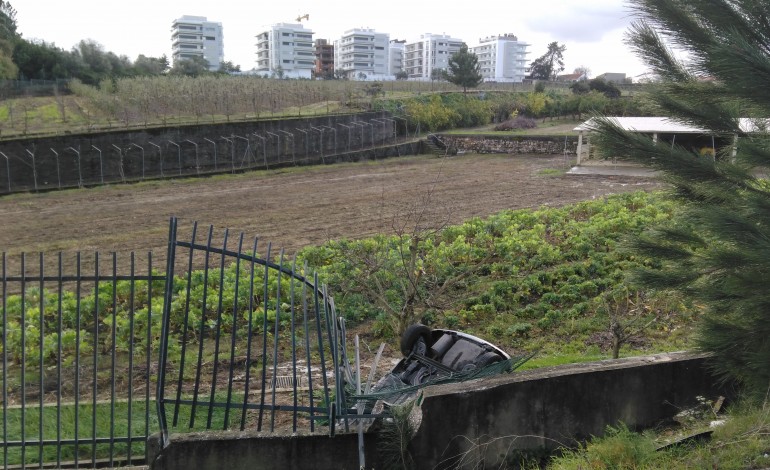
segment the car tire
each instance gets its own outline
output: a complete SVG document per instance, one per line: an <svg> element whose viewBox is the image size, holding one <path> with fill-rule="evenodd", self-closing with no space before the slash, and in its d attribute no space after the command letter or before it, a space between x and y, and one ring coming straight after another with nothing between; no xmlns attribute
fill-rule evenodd
<svg viewBox="0 0 770 470"><path fill-rule="evenodd" d="M413 352L419 340L423 339L425 347L425 351L421 354L425 355L430 347L431 330L427 326L420 324L413 324L406 329L402 335L400 343L400 349L403 355L407 357Z"/></svg>
<svg viewBox="0 0 770 470"><path fill-rule="evenodd" d="M487 352L483 354L474 362L477 368L480 369L485 367L491 364L499 362L504 359L498 354L493 352Z"/></svg>

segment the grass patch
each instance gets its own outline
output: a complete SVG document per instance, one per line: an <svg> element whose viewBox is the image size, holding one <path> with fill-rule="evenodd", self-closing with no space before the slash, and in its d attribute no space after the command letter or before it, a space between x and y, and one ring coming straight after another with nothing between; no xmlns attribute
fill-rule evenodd
<svg viewBox="0 0 770 470"><path fill-rule="evenodd" d="M127 437L130 425L132 436L143 436L148 425L150 434L159 430L154 406L154 402L150 401L149 422L147 421L145 403L140 401L135 401L129 414L127 401L114 403L114 411L111 403L97 403L96 408L92 404L82 404L77 407L73 404L62 405L58 415L56 406L44 406L42 412L42 440L73 440L77 437L81 440L95 438ZM95 447L95 458L109 458L111 445L102 443L94 445L89 443L80 445L70 444L47 444L43 446L28 446L24 454L21 447L8 447L6 455L8 465L35 464L39 462L41 453L43 462L60 461L74 461L76 457L80 460L90 460ZM40 407L27 407L23 416L25 440L37 440L41 438ZM8 435L7 442L20 441L22 437L22 410L18 408L8 409L6 417ZM145 453L145 439L130 443L112 443L114 456L128 456L129 450L133 458L143 458ZM110 419L114 413L115 420Z"/></svg>
<svg viewBox="0 0 770 470"><path fill-rule="evenodd" d="M561 169L542 169L544 170L540 170L537 174L540 176L560 176L565 174L567 170Z"/></svg>
<svg viewBox="0 0 770 470"><path fill-rule="evenodd" d="M132 459L145 458L145 435L160 431L154 400L150 400L148 414L143 398L133 402L129 414L129 402L124 400L113 403L99 402L94 409L93 403L81 404L77 407L72 403L61 405L59 415L55 406L43 406L42 437L43 441L74 440L77 436L84 444L63 444L59 447L54 443L41 446L28 445L23 455L21 447L7 447L6 457L8 465L39 464L41 451L43 462L74 461L76 457L81 461L90 461L93 454L95 459L105 459L112 455L119 461L125 461L130 452ZM191 407L186 405L179 408L178 425L172 428L173 406L167 407L170 431L181 433L207 430L208 408L201 406L197 407L192 428L190 424ZM41 438L40 407L27 407L24 412L24 435L27 440L37 441ZM22 409L12 408L7 411L7 442L21 441L22 436ZM214 407L211 419L211 429L220 430L224 428L225 413L224 408ZM233 407L229 413L227 429L240 429L241 410ZM129 437L129 425L134 442L99 443L95 445L87 441L94 437L98 439L125 438ZM233 393L232 403L241 403L244 395ZM216 400L224 401L227 395L223 392L216 395ZM209 394L199 395L199 400L208 400ZM270 415L266 412L268 425Z"/></svg>
<svg viewBox="0 0 770 470"><path fill-rule="evenodd" d="M723 425L715 427L711 439L705 442L691 442L656 450L679 438L709 428L709 424L716 416L708 410L700 414L699 419L676 430L665 430L658 433L650 432L638 433L632 432L622 425L608 428L603 437L594 439L579 449L567 452L562 456L553 459L546 468L556 470L603 469L636 469L640 470L667 469L695 470L708 468L733 469L767 468L770 464L768 453L770 446L770 407L743 402L735 405L721 418L726 421Z"/></svg>

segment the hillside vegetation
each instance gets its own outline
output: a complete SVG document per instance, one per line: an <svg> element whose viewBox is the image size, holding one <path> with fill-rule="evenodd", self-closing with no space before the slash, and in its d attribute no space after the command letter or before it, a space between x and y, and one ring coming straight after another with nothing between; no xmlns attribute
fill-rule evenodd
<svg viewBox="0 0 770 470"><path fill-rule="evenodd" d="M426 82L401 81L383 82L363 82L340 80L280 80L246 76L211 75L198 77L171 76L128 78L105 80L95 87L73 80L66 90L55 91L54 96L10 98L0 101L0 137L42 135L211 123L356 112L364 110L387 110L399 117L400 133L441 130L456 127L469 127L503 121L518 114L539 118L577 117L592 112L604 112L615 115L642 114L645 110L643 94L637 93L611 99L597 91L574 95L568 88L555 86L542 92L535 92L530 85L484 84L482 90L466 94L460 93L457 87L444 81Z"/></svg>

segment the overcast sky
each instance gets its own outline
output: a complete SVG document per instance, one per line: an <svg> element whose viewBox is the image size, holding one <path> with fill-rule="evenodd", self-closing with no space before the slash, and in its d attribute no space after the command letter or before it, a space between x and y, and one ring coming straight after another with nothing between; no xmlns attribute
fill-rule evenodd
<svg viewBox="0 0 770 470"><path fill-rule="evenodd" d="M363 27L390 34L391 39L415 40L423 33L445 34L461 39L472 47L482 37L511 33L531 45L529 59L533 60L544 53L549 42L556 41L565 46L566 73L579 66L587 66L595 76L605 72L623 72L634 78L647 69L629 50L622 40L632 18L625 0L593 0L586 2L571 0L515 0L484 2L421 0L393 0L377 2L365 2L350 0L289 0L248 2L232 0L139 0L127 1L105 0L72 0L64 1L16 0L11 3L17 11L18 30L25 39L40 39L68 50L83 39L92 39L104 46L105 50L134 59L140 54L156 57L171 53L170 28L173 20L184 15L205 16L211 21L222 22L224 31L225 59L241 66L244 71L255 66L255 36L268 25L281 22L296 23L297 16L308 14L310 19L302 23L315 33L314 38L338 39L345 30Z"/></svg>

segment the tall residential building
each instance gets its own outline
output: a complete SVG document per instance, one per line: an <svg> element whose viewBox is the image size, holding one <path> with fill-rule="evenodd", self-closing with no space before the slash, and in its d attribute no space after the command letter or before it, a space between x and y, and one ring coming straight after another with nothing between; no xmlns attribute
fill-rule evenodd
<svg viewBox="0 0 770 470"><path fill-rule="evenodd" d="M273 24L268 30L257 35L257 61L256 72L284 78L311 78L315 65L315 48L313 44L313 32L300 24L284 23Z"/></svg>
<svg viewBox="0 0 770 470"><path fill-rule="evenodd" d="M419 40L405 43L404 58L404 69L407 73L409 78L414 79L430 79L434 70L446 70L448 66L448 61L452 54L458 52L464 43L462 40L454 38L444 34L440 35L427 33L420 36Z"/></svg>
<svg viewBox="0 0 770 470"><path fill-rule="evenodd" d="M522 82L526 74L526 60L528 44L522 42L512 33L484 38L479 40L479 44L468 49L477 55L480 71L484 81L507 82Z"/></svg>
<svg viewBox="0 0 770 470"><path fill-rule="evenodd" d="M206 17L185 15L173 21L171 30L172 50L172 61L183 59L191 59L195 57L202 57L209 63L209 70L216 71L224 60L223 31L222 23L208 21Z"/></svg>
<svg viewBox="0 0 770 470"><path fill-rule="evenodd" d="M389 40L389 34L375 32L373 29L363 28L357 28L346 31L340 39L334 41L334 57L335 67L346 74L347 78L362 80L382 80L388 78Z"/></svg>
<svg viewBox="0 0 770 470"><path fill-rule="evenodd" d="M394 77L403 71L403 62L404 56L405 40L391 40L389 45L388 56L388 66L387 75Z"/></svg>
<svg viewBox="0 0 770 470"><path fill-rule="evenodd" d="M315 78L334 78L334 48L333 44L329 44L326 39L317 39L315 42L315 66L313 74Z"/></svg>

